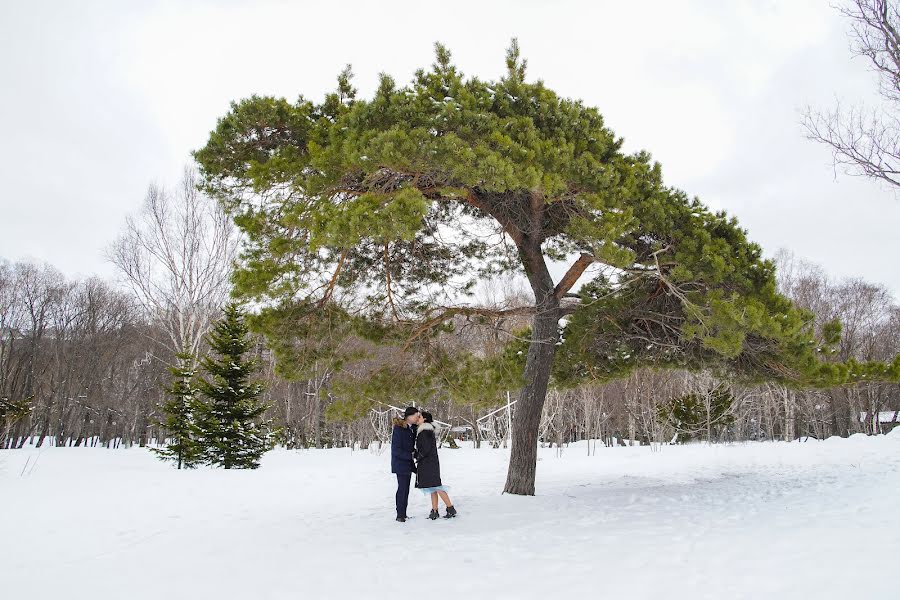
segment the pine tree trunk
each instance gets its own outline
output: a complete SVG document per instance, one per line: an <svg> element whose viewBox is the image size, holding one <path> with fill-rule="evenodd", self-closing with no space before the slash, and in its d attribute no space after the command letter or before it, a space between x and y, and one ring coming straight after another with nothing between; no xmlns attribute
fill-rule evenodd
<svg viewBox="0 0 900 600"><path fill-rule="evenodd" d="M553 361L559 339L559 320L561 316L559 301L554 294L554 284L541 251L540 241L525 241L518 249L535 297L536 310L532 325L532 336L527 356L524 374L524 386L520 393L512 426L510 463L504 492L519 495L534 495L537 454L538 435L543 408L546 398Z"/></svg>
<svg viewBox="0 0 900 600"><path fill-rule="evenodd" d="M512 436L511 454L507 480L504 492L521 495L534 495L537 454L538 434L542 412L547 393L553 359L556 351L559 335L558 331L560 314L558 304L538 313L534 318L532 338L528 352L525 370L525 385L520 393L512 426Z"/></svg>

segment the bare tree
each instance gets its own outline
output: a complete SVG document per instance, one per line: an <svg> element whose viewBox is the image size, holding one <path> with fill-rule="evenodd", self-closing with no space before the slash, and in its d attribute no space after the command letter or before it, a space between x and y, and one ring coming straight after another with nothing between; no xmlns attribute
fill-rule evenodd
<svg viewBox="0 0 900 600"><path fill-rule="evenodd" d="M828 145L832 150L835 163L844 166L849 174L862 175L884 181L893 186L900 186L900 112L897 107L900 102L900 13L895 2L888 0L853 0L838 10L850 21L851 50L854 55L866 58L878 81L878 93L885 102L882 107L871 109L860 107L843 108L839 103L833 109L824 111L807 108L802 120L808 138Z"/></svg>
<svg viewBox="0 0 900 600"><path fill-rule="evenodd" d="M207 331L213 317L228 295L230 270L236 255L238 240L229 216L219 204L198 191L196 175L191 169L186 169L179 188L174 193L158 185L150 185L141 211L135 216L127 217L124 231L109 249L109 258L119 270L148 316L162 327L166 338L162 342L172 354L186 350L196 355L203 334Z"/></svg>
<svg viewBox="0 0 900 600"><path fill-rule="evenodd" d="M17 274L12 265L0 259L0 390L6 393L8 380L12 375L12 368L13 346L16 339L16 327L21 322L23 306L21 299L20 287L17 281Z"/></svg>

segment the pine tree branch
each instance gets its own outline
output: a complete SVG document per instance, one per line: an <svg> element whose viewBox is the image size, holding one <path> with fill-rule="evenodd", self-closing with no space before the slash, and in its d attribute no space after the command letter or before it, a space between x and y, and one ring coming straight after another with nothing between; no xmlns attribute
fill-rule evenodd
<svg viewBox="0 0 900 600"><path fill-rule="evenodd" d="M406 342L404 346L404 352L408 349L414 341L430 330L444 322L456 316L481 316L493 318L499 318L517 315L534 315L537 309L533 306L524 306L510 309L494 309L475 307L446 307L437 315L424 321L415 328L411 336Z"/></svg>
<svg viewBox="0 0 900 600"><path fill-rule="evenodd" d="M554 289L554 296L558 299L564 297L577 281L590 264L596 262L596 258L592 255L583 252L580 257L570 267L566 273Z"/></svg>

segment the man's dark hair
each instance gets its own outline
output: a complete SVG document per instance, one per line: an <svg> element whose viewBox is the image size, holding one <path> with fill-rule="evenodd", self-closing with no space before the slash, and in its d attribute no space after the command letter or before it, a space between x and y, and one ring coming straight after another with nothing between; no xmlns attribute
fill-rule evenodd
<svg viewBox="0 0 900 600"><path fill-rule="evenodd" d="M420 412L416 407L410 406L405 409L404 414L404 418L407 418Z"/></svg>

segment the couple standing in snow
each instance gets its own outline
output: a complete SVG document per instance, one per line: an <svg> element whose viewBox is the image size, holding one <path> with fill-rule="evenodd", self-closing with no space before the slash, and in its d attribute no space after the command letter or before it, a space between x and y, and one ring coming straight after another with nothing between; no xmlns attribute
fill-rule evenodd
<svg viewBox="0 0 900 600"><path fill-rule="evenodd" d="M443 500L446 508L445 518L454 518L457 512L447 493L447 489L441 482L436 435L432 415L413 407L409 407L404 410L403 418L394 418L391 443L391 471L397 476L396 509L398 522L406 522L408 501L412 473L416 473L416 486L424 495L430 495L432 508L428 519L435 520L440 516L438 510L438 499Z"/></svg>

